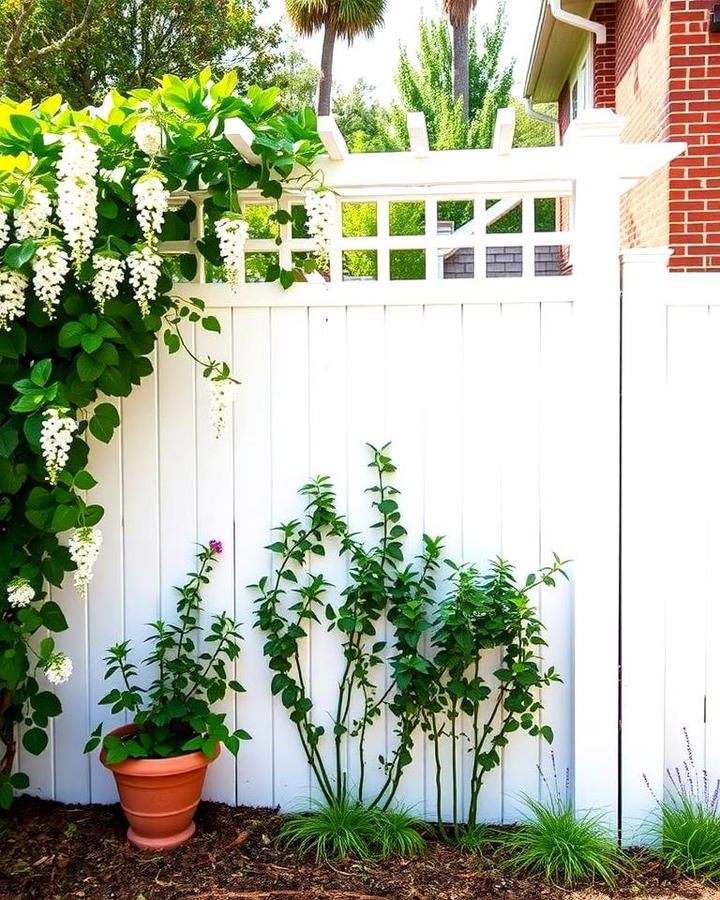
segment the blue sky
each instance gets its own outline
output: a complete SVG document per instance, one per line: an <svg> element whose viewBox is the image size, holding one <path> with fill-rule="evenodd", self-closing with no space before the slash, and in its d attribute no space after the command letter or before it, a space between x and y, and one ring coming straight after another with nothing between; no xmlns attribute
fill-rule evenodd
<svg viewBox="0 0 720 900"><path fill-rule="evenodd" d="M422 15L431 16L437 15L442 5L442 0L389 0L385 29L371 41L357 40L349 50L345 47L336 56L336 76L341 85L348 87L361 77L376 85L379 99L388 101L393 95L393 77L398 45L401 41L412 47L416 44L417 22ZM519 87L524 78L537 17L539 0L506 0L509 20L509 30L506 45L506 59L517 58L516 77ZM314 63L320 59L320 41L318 37L299 41L306 54ZM497 0L479 0L477 14L480 21L493 19L496 10ZM284 0L270 0L269 15L276 19L284 17Z"/></svg>

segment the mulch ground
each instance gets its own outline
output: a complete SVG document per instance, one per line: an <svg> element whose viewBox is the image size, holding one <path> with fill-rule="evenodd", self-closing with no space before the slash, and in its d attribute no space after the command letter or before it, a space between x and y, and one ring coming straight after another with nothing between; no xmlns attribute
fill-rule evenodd
<svg viewBox="0 0 720 900"><path fill-rule="evenodd" d="M547 886L534 879L510 877L497 854L486 858L469 855L431 840L426 855L416 859L395 859L376 864L341 863L334 866L316 864L313 859L301 858L277 847L274 839L281 821L274 810L229 807L219 804L202 804L196 817L198 828L195 838L182 848L163 855L142 853L125 842L125 824L118 806L69 806L22 797L13 808L9 826L0 839L0 900L71 900L185 900L192 897L208 900L486 900L534 900L600 900L604 897L720 900L720 892L680 878L652 859L640 856L638 870L611 894L593 887L574 894Z"/></svg>

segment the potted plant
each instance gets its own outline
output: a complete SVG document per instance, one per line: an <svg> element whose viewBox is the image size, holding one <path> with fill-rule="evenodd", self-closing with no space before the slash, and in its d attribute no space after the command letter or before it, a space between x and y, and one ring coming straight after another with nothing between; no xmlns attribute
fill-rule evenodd
<svg viewBox="0 0 720 900"><path fill-rule="evenodd" d="M241 741L250 737L244 730L229 731L223 714L212 712L213 705L230 690L241 693L244 689L237 681L228 678L227 663L232 664L240 652L239 624L224 613L214 616L203 638L199 622L202 605L201 590L208 582L223 544L211 540L207 546L201 545L197 555L198 565L183 587L178 588L177 623L158 621L149 625L151 632L147 641L153 648L143 663L143 670L151 672L152 681L145 687L137 685L138 668L131 660L128 640L108 649L106 679L119 675L122 686L113 688L99 703L110 706L113 713L129 712L133 720L103 736L103 724L97 726L84 750L89 753L102 743L101 762L114 774L123 810L129 822L128 840L137 847L148 850L171 850L188 840L196 830L193 817L199 803L208 765L219 755L221 743L236 756Z"/></svg>

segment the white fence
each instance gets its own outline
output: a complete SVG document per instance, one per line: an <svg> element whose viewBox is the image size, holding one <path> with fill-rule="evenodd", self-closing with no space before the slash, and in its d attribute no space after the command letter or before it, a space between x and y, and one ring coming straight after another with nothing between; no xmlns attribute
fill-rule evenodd
<svg viewBox="0 0 720 900"><path fill-rule="evenodd" d="M340 201L377 203L378 234L361 240L339 236L333 247L330 284L299 284L285 294L273 285L248 284L236 296L223 284L179 285L178 290L210 302L223 327L222 336L188 332L197 352L227 359L241 382L231 432L217 443L208 431L206 386L187 358L158 351L155 373L122 406L122 428L113 445L93 449L92 467L99 477L96 499L106 507L104 548L86 606L65 590L70 626L61 645L75 660L76 675L61 691L66 713L54 723L50 745L41 758L20 758L39 794L73 802L112 802L115 790L97 760L81 756L87 733L102 717L104 648L129 637L141 653L145 622L173 612L173 591L191 564L193 542L221 538L226 548L208 596L209 611L230 610L245 624L245 644L237 675L249 691L223 709L254 736L235 762L225 753L210 771L206 796L231 803L294 806L314 790L293 726L271 693L260 633L252 629L254 596L245 586L270 570L270 527L300 514L297 488L315 474L331 475L353 530L368 527L366 442L391 442L410 556L419 549L422 532L446 535L448 556L482 563L499 553L515 563L523 576L557 552L573 560L571 584L542 594L540 605L549 645L544 661L564 674L564 683L544 692L544 720L554 728L557 767L570 770L577 805L602 807L614 821L619 809L618 721L620 484L618 211L620 193L680 152L678 145L621 146L622 121L602 110L573 126L574 139L563 149L509 151L502 127L492 151L382 155L329 160L322 167ZM538 765L549 771L551 747L523 734L514 737L482 793L481 816L490 821L515 821L521 795L541 793ZM665 692L626 651L624 773L635 798L637 764L655 771L662 761L641 750L647 724L664 740L660 714ZM511 240L480 225L453 240L434 231L438 203L445 199L474 201L476 223L495 202L522 208L522 228ZM648 574L626 525L625 552L634 563L623 568L625 648L636 647L655 601L642 579L665 584L659 565ZM322 715L334 690L332 638L315 628L306 647L317 714ZM418 742L416 758L404 777L401 798L429 817L434 813L431 754ZM538 233L534 216L536 198L562 197L572 211L573 233ZM421 236L392 237L389 204L411 199L424 202L427 227ZM523 275L513 279L487 278L486 251L505 242L523 249ZM564 277L537 277L532 263L536 246L571 246L572 273ZM427 280L392 282L391 249L424 249ZM344 249L377 250L377 283L343 281ZM639 533L650 474L626 425L626 447L638 473L638 491L624 496ZM474 278L440 281L442 250L470 244L475 255ZM676 316L675 378L687 391L701 364L693 355L689 375L680 356L696 320ZM674 634L699 641L679 584L668 601ZM383 720L372 731L372 748L382 754L392 736ZM308 248L285 231L281 260ZM675 544L697 552L695 522ZM689 559L674 578L701 586ZM328 578L341 584L345 564L328 561ZM689 689L688 673L672 680L672 692ZM639 363L633 371L643 385L650 377ZM655 669L664 660L660 644L653 645ZM328 135L332 155L343 157L342 147ZM678 671L684 662L676 651L668 672ZM194 246L180 243L167 250L194 253ZM248 252L272 250L262 242L248 245ZM689 475L699 486L704 476L687 465ZM650 415L642 400L635 400L639 417ZM691 677L700 684L700 664L695 658ZM707 595L698 591L691 603L704 605ZM656 706L645 706L646 686ZM691 415L682 403L676 415Z"/></svg>

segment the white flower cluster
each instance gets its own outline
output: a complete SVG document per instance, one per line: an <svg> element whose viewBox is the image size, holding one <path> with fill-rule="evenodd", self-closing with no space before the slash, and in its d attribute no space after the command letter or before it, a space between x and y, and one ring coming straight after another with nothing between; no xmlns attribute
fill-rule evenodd
<svg viewBox="0 0 720 900"><path fill-rule="evenodd" d="M24 204L14 210L14 221L17 240L22 241L29 238L38 239L44 236L47 230L52 212L52 201L47 191L41 187L34 187L29 191Z"/></svg>
<svg viewBox="0 0 720 900"><path fill-rule="evenodd" d="M158 153L162 146L162 131L160 127L150 120L143 120L136 125L133 134L136 143L139 149L149 156L154 156Z"/></svg>
<svg viewBox="0 0 720 900"><path fill-rule="evenodd" d="M155 175L140 179L134 186L133 191L136 203L138 221L145 239L149 244L161 230L167 209L170 195L161 178Z"/></svg>
<svg viewBox="0 0 720 900"><path fill-rule="evenodd" d="M102 532L97 528L83 527L75 531L68 544L70 556L77 567L74 573L74 583L80 594L84 597L88 586L93 576L93 567L99 554L102 543Z"/></svg>
<svg viewBox="0 0 720 900"><path fill-rule="evenodd" d="M38 246L33 261L33 288L37 297L41 302L47 315L52 318L60 301L65 279L70 268L69 257L60 244L55 242Z"/></svg>
<svg viewBox="0 0 720 900"><path fill-rule="evenodd" d="M321 269L326 268L329 262L329 250L334 229L336 209L334 195L329 191L318 192L308 191L305 195L305 206L307 214L307 226L310 237L316 243L319 264Z"/></svg>
<svg viewBox="0 0 720 900"><path fill-rule="evenodd" d="M243 265L244 248L248 238L249 230L248 223L240 217L226 217L216 221L215 228L218 239L220 252L223 262L227 279L232 286L237 289Z"/></svg>
<svg viewBox="0 0 720 900"><path fill-rule="evenodd" d="M124 275L124 263L121 259L101 254L95 254L92 259L94 270L94 274L91 288L93 297L101 314L104 313L105 303L109 300L117 297Z"/></svg>
<svg viewBox="0 0 720 900"><path fill-rule="evenodd" d="M57 168L58 216L62 225L66 239L71 248L73 261L76 268L90 256L97 228L97 185L95 179L98 169L98 149L86 133L80 132L76 134L66 133L61 136L62 148Z"/></svg>
<svg viewBox="0 0 720 900"><path fill-rule="evenodd" d="M4 247L7 244L10 237L10 227L8 214L4 210L0 209L0 249Z"/></svg>
<svg viewBox="0 0 720 900"><path fill-rule="evenodd" d="M0 269L0 330L9 330L10 323L24 313L25 307L25 293L27 285L27 279L19 272L6 269Z"/></svg>
<svg viewBox="0 0 720 900"><path fill-rule="evenodd" d="M73 664L71 659L65 653L59 652L52 655L44 667L45 674L49 682L54 685L61 685L67 682L71 676L73 669Z"/></svg>
<svg viewBox="0 0 720 900"><path fill-rule="evenodd" d="M157 286L160 276L162 259L150 246L146 246L139 250L132 251L127 258L127 262L129 273L129 281L135 292L135 296L140 308L143 317L148 315L150 310L150 303L155 299L157 292Z"/></svg>
<svg viewBox="0 0 720 900"><path fill-rule="evenodd" d="M11 607L16 608L22 608L28 606L35 597L35 591L27 580L19 577L15 577L9 582L7 590L7 598Z"/></svg>
<svg viewBox="0 0 720 900"><path fill-rule="evenodd" d="M211 380L210 413L210 421L212 430L216 439L221 438L226 430L231 406L233 401L235 389L234 383L225 378Z"/></svg>
<svg viewBox="0 0 720 900"><path fill-rule="evenodd" d="M67 463L73 436L78 426L77 421L70 416L62 415L63 410L53 407L45 410L41 427L40 444L42 451L49 482L54 485Z"/></svg>

